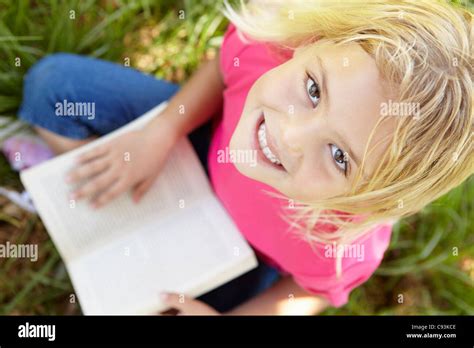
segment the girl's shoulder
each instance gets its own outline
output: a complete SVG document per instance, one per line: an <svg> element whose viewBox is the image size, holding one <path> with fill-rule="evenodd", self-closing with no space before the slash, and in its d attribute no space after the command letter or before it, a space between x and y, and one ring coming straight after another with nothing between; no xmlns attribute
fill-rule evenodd
<svg viewBox="0 0 474 348"><path fill-rule="evenodd" d="M249 73L254 71L260 74L274 67L283 63L292 57L293 53L267 43L253 40L243 35L233 23L229 23L228 27L224 35L220 52L220 66L224 76L238 70L241 77L245 70L251 70L244 72Z"/></svg>

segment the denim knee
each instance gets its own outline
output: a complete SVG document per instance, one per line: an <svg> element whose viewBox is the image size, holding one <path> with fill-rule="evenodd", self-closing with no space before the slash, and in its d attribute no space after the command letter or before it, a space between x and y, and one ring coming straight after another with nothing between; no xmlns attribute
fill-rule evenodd
<svg viewBox="0 0 474 348"><path fill-rule="evenodd" d="M58 90L57 87L61 87L64 83L68 76L68 70L71 65L71 61L77 59L76 55L64 53L57 53L44 57L31 67L25 76L24 83L24 89L25 91L24 96L29 97L36 97L40 94L51 92L51 90Z"/></svg>
<svg viewBox="0 0 474 348"><path fill-rule="evenodd" d="M79 56L73 54L61 53L57 53L45 57L41 59L29 69L24 78L23 87L23 97L18 114L20 119L32 125L39 126L65 136L81 139L87 137L89 134L85 129L77 127L71 128L71 123L55 116L55 103L64 99L66 94L70 93L73 85L71 67Z"/></svg>
<svg viewBox="0 0 474 348"><path fill-rule="evenodd" d="M150 76L133 69L93 58L73 54L61 53L51 55L42 59L30 69L25 78L23 89L23 101L19 111L20 118L28 123L66 137L77 139L82 139L95 135L107 134L129 122L163 101L168 99L178 90L180 86ZM85 115L57 115L57 108L66 102L71 103L89 103L94 106L94 113L97 117L90 118Z"/></svg>

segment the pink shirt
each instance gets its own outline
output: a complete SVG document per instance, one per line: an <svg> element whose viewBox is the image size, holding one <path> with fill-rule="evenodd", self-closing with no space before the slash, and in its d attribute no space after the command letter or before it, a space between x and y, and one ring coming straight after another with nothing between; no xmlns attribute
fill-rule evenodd
<svg viewBox="0 0 474 348"><path fill-rule="evenodd" d="M270 52L266 46L260 43L247 44L242 42L237 34L236 28L231 24L227 29L222 46L220 63L225 83L223 116L213 135L209 155L209 168L212 184L215 192L245 238L260 256L283 272L290 274L301 287L314 294L325 297L334 306L339 307L347 302L350 291L367 280L378 267L390 242L391 224L379 225L366 236L353 243L354 247L351 251L347 249L342 260L342 277L338 279L336 275L336 258L327 257L326 248L322 245L317 246L319 253L315 252L308 243L297 236L280 216L283 211L281 206L282 201L271 197L261 190L276 191L268 186L248 178L239 173L232 163L217 163L218 150L225 150L235 129L241 114L250 87L262 74L281 63Z"/></svg>

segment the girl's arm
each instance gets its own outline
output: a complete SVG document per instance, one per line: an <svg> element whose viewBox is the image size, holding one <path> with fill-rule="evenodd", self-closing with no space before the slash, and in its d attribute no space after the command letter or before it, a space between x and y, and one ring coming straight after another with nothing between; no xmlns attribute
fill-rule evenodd
<svg viewBox="0 0 474 348"><path fill-rule="evenodd" d="M163 302L171 308L179 309L180 315L216 315L220 314L229 315L315 315L319 313L329 306L328 301L320 297L308 293L295 283L291 277L285 277L278 281L270 288L234 309L225 313L219 313L204 302L186 297L181 294L173 293L163 293L161 298Z"/></svg>
<svg viewBox="0 0 474 348"><path fill-rule="evenodd" d="M138 202L152 185L164 165L168 155L180 137L184 136L209 119L218 111L222 103L224 86L220 71L218 55L215 59L204 63L176 95L171 98L167 107L160 116L155 118L143 129L126 133L114 139L83 154L78 160L78 165L68 174L68 182L73 183L83 182L85 183L71 193L71 199L79 200L88 198L93 207L100 208L123 193L132 189L133 199ZM123 160L126 152L133 161L133 166ZM98 175L98 167L102 169Z"/></svg>
<svg viewBox="0 0 474 348"><path fill-rule="evenodd" d="M153 120L149 125L145 131L152 136L156 132L156 128L165 127L175 134L176 139L186 135L210 119L215 114L219 111L222 105L224 85L220 68L219 52L214 59L204 62L192 76L174 96L170 99L167 107L161 116ZM160 142L160 139L156 138L157 146Z"/></svg>
<svg viewBox="0 0 474 348"><path fill-rule="evenodd" d="M313 315L318 314L328 307L329 303L325 299L311 294L302 289L291 277L287 276L276 282L273 286L262 293L228 312L224 314L229 315Z"/></svg>

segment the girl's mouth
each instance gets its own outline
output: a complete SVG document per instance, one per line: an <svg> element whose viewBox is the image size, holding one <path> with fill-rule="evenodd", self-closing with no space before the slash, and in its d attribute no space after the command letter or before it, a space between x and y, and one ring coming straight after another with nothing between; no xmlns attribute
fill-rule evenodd
<svg viewBox="0 0 474 348"><path fill-rule="evenodd" d="M264 117L263 118L263 114L257 128L257 139L258 147L261 152L262 156L266 161L271 163L271 165L280 170L285 170L278 155L272 143L268 133Z"/></svg>

